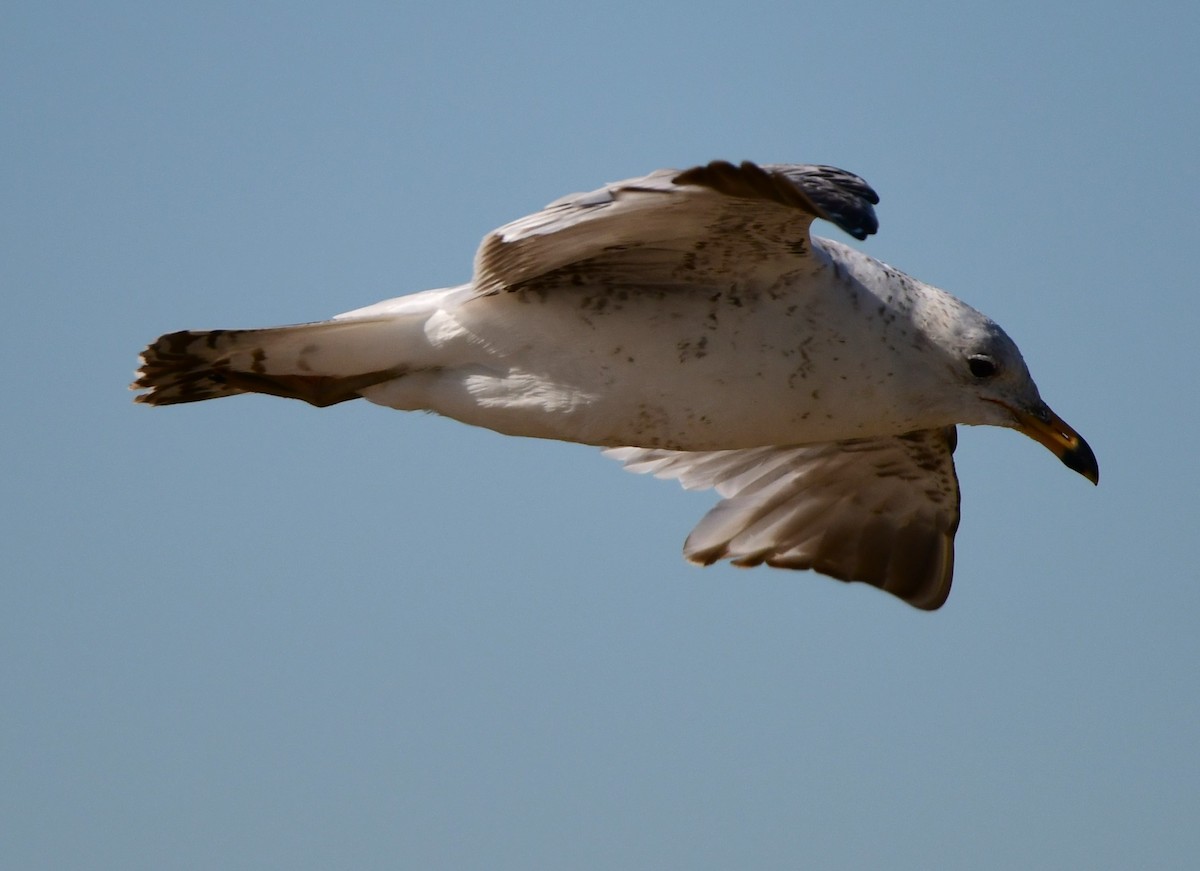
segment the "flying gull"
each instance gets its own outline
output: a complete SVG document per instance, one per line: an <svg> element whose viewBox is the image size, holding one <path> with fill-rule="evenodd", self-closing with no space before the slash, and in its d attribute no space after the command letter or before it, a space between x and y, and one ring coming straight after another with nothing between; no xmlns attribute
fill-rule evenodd
<svg viewBox="0 0 1200 871"><path fill-rule="evenodd" d="M960 497L953 461L957 424L1005 426L1030 435L1091 482L1098 482L1098 463L1087 443L1043 402L1017 347L998 325L958 299L840 243L809 235L814 218L826 219L860 241L877 231L876 194L859 176L828 166L715 162L685 170L664 170L561 199L484 237L470 283L391 299L317 323L263 329L174 332L160 337L142 353L137 402L161 406L254 392L299 399L319 407L359 398L400 410L426 410L510 435L557 439L602 447L630 470L678 480L685 488L715 488L722 498L687 538L684 555L693 562L811 569L840 580L867 582L927 611L941 607L950 592Z"/></svg>

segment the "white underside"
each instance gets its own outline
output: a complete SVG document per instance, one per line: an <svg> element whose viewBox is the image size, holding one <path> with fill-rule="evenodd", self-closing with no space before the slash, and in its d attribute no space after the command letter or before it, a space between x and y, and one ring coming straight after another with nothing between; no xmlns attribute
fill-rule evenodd
<svg viewBox="0 0 1200 871"><path fill-rule="evenodd" d="M940 410L922 407L922 397L939 395L913 376L929 364L916 365L916 330L904 314L890 309L891 321L859 311L880 306L882 301L857 280L829 281L829 268L787 275L770 286L748 287L736 293L571 289L555 293L518 292L476 296L470 286L425 291L342 314L336 320L387 319L397 328L378 334L394 345L399 377L361 391L367 400L400 410L424 409L511 435L553 438L604 446L633 445L690 450L708 450L819 442L908 431L951 423ZM884 366L862 348L885 345L895 349ZM906 353L915 360L903 379Z"/></svg>

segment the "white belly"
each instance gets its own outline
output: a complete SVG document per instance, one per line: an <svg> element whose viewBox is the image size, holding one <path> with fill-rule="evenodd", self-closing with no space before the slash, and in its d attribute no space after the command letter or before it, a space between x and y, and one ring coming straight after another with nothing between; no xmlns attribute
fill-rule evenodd
<svg viewBox="0 0 1200 871"><path fill-rule="evenodd" d="M827 294L751 291L642 291L571 288L541 294L527 291L474 298L433 315L424 326L433 365L366 393L370 400L400 408L426 408L457 419L513 435L553 438L599 445L628 445L706 450L825 441L879 434L882 426L899 433L912 429L912 403L895 388L911 325L902 319L847 310L880 307L880 301L856 284L840 282ZM860 353L863 344L895 349L883 356Z"/></svg>

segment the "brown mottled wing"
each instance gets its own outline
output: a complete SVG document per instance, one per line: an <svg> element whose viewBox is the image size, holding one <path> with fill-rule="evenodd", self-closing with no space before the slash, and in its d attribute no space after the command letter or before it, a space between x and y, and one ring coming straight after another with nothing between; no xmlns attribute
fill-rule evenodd
<svg viewBox="0 0 1200 871"><path fill-rule="evenodd" d="M766 565L796 569L811 569L839 580L866 582L897 596L919 609L935 610L946 601L952 582L954 537L959 521L959 492L952 455L957 440L954 427L889 438L853 440L805 447L774 447L701 453L624 448L605 451L632 471L677 479L688 489L715 488L724 498L696 526L684 546L685 557L704 566L725 558L740 566Z"/></svg>
<svg viewBox="0 0 1200 871"><path fill-rule="evenodd" d="M485 237L476 255L474 285L480 296L532 287L548 289L598 281L644 286L689 288L745 278L764 261L778 262L781 256L804 257L810 249L809 227L815 218L826 218L861 240L878 229L873 206L879 199L859 176L828 166L734 164L718 161L686 170L660 170L642 178L613 183L595 191L561 198L534 215L512 222Z"/></svg>

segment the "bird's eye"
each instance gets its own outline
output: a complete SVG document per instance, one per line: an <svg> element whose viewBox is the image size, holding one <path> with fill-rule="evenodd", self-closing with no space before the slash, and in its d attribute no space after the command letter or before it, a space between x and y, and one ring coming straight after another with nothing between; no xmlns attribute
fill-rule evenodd
<svg viewBox="0 0 1200 871"><path fill-rule="evenodd" d="M994 359L985 355L973 355L968 358L968 364L971 374L977 378L984 379L993 377L998 372L998 366Z"/></svg>

